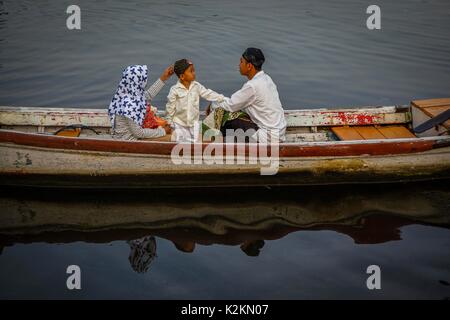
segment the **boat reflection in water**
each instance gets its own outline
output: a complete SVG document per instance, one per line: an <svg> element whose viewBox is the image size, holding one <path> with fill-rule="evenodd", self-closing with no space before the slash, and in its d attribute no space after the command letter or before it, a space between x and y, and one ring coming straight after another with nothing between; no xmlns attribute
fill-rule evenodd
<svg viewBox="0 0 450 320"><path fill-rule="evenodd" d="M196 246L218 244L238 247L245 255L257 257L264 248L265 241L280 239L291 233L306 230L330 230L350 236L356 244L374 244L401 240L401 227L413 224L440 226L446 228L450 227L449 188L445 182L436 183L399 185L381 185L358 187L328 187L257 189L236 189L148 190L124 194L119 191L97 192L67 192L63 194L51 191L25 192L21 189L4 191L0 199L0 249L19 243L69 243L79 241L91 243L107 243L118 240L127 241L130 247L129 260L134 272L143 273L147 271L156 257L157 238L170 240L178 250L187 253L195 252Z"/></svg>

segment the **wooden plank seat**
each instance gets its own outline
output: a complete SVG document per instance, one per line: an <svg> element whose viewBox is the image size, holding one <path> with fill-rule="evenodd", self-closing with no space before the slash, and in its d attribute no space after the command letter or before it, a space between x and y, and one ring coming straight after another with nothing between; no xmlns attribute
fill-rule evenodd
<svg viewBox="0 0 450 320"><path fill-rule="evenodd" d="M392 125L390 126L348 126L332 127L331 129L334 134L341 140L360 140L383 139L413 138L417 137L412 133L405 127L396 125Z"/></svg>

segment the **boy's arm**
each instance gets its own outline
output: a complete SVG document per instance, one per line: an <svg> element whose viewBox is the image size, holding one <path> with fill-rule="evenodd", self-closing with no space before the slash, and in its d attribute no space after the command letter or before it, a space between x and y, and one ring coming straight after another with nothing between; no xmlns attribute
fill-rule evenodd
<svg viewBox="0 0 450 320"><path fill-rule="evenodd" d="M255 98L255 90L250 84L246 83L240 90L236 92L229 98L225 97L223 101L214 103L211 105L212 111L218 107L225 109L226 111L233 112L241 110L247 107L252 104Z"/></svg>
<svg viewBox="0 0 450 320"><path fill-rule="evenodd" d="M168 100L166 106L166 111L167 119L171 125L172 125L174 114L175 116L176 108L176 97L175 92L171 89L168 96L167 97Z"/></svg>
<svg viewBox="0 0 450 320"><path fill-rule="evenodd" d="M224 95L218 93L210 89L205 88L203 85L199 84L199 95L204 99L212 102L215 101L220 102L224 100Z"/></svg>

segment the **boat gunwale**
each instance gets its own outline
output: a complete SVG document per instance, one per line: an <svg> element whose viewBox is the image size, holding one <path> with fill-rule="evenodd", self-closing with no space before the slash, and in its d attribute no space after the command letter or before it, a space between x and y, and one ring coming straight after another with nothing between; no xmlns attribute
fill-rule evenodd
<svg viewBox="0 0 450 320"><path fill-rule="evenodd" d="M284 110L284 114L307 113L312 113L329 112L333 113L344 112L368 112L370 111L374 113L394 113L403 108L409 108L409 105L376 105L372 106L368 105L368 106L341 107L335 108L322 108L300 109L288 109ZM38 113L46 113L50 112L61 113L73 113L78 114L91 113L104 115L108 115L108 110L104 108L93 108L47 107L33 107L11 106L0 106L0 112L12 112L19 113L23 112ZM163 113L164 111L158 109L158 113ZM201 115L206 113L204 111L200 111Z"/></svg>
<svg viewBox="0 0 450 320"><path fill-rule="evenodd" d="M431 137L391 139L337 141L293 142L281 143L277 145L261 145L271 152L278 145L280 157L345 156L362 155L366 154L373 155L380 155L414 153L450 146L450 136L435 136ZM129 141L109 139L100 139L73 137L66 137L35 133L29 133L0 129L0 142L39 147L45 148L50 150L57 149L96 151L116 153L157 155L170 155L174 147L179 145L175 142L153 141ZM234 143L234 150L244 147L246 156L252 148L262 149L260 145L252 143L248 144L240 143ZM195 149L200 144L202 151L211 143L204 142L195 144L181 144ZM224 143L224 148L230 145Z"/></svg>
<svg viewBox="0 0 450 320"><path fill-rule="evenodd" d="M410 123L411 119L410 107L399 105L392 105L390 106L368 106L349 108L333 108L284 110L284 114L286 119L288 128L304 127L308 127L352 125L364 125L373 124L378 125L391 124ZM109 117L106 109L51 108L41 107L22 107L0 106L0 125L11 126L17 125L22 126L51 127L65 126L75 121L80 123L87 122L88 126L106 129L110 129L111 125ZM163 117L165 116L164 111L158 110L157 115ZM1 119L2 112L7 116L2 123ZM202 111L199 113L204 116L206 112ZM302 122L306 119L305 123Z"/></svg>

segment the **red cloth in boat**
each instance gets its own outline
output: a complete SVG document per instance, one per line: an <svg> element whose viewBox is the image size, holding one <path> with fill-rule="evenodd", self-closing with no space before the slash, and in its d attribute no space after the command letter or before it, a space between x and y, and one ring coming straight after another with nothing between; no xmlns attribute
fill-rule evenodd
<svg viewBox="0 0 450 320"><path fill-rule="evenodd" d="M142 127L147 128L154 129L160 126L163 126L167 124L167 121L161 118L156 116L149 105L147 105L146 110L146 115L144 119Z"/></svg>

